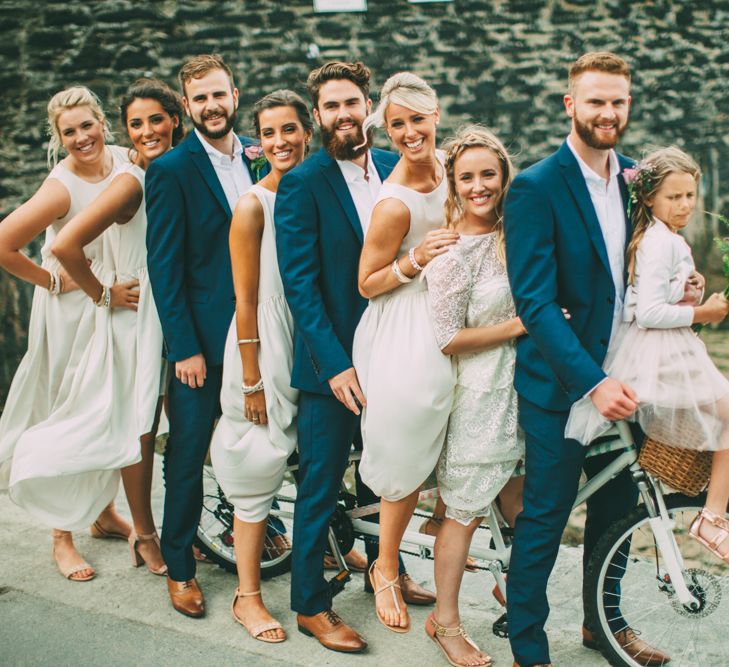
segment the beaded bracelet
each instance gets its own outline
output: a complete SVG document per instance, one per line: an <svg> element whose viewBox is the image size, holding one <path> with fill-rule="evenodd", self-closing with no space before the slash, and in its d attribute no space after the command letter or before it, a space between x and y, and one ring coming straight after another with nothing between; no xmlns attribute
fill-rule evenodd
<svg viewBox="0 0 729 667"><path fill-rule="evenodd" d="M417 261L415 257L415 247L411 247L408 253L408 257L413 268L418 272L422 272L424 267L420 265Z"/></svg>
<svg viewBox="0 0 729 667"><path fill-rule="evenodd" d="M393 272L400 283L405 284L411 282L413 279L405 275L402 271L400 267L398 257L393 262L391 267Z"/></svg>
<svg viewBox="0 0 729 667"><path fill-rule="evenodd" d="M241 384L242 392L245 396L259 391L263 389L264 387L263 379L261 377L256 384L248 386L244 382Z"/></svg>
<svg viewBox="0 0 729 667"><path fill-rule="evenodd" d="M94 301L94 304L98 307L110 308L111 292L109 287L102 285L102 292L100 297L98 301Z"/></svg>

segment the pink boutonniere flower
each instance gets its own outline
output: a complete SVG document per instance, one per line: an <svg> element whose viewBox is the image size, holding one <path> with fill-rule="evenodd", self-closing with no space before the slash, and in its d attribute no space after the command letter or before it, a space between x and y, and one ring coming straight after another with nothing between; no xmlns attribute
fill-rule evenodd
<svg viewBox="0 0 729 667"><path fill-rule="evenodd" d="M635 168L625 168L622 173L623 178L626 184L630 184L634 181L638 174L639 169Z"/></svg>
<svg viewBox="0 0 729 667"><path fill-rule="evenodd" d="M256 182L260 180L262 171L267 164L267 161L262 148L260 145L249 145L244 147L244 153L247 159L249 160L251 169L255 178Z"/></svg>

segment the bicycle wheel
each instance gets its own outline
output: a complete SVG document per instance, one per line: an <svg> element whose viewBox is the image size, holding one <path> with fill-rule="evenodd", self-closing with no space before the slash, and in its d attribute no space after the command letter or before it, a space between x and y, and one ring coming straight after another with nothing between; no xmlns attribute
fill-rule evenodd
<svg viewBox="0 0 729 667"><path fill-rule="evenodd" d="M203 471L203 506L197 532L197 543L202 552L220 566L231 572L236 573L236 561L234 548L233 529L234 510L218 484L211 465L205 465ZM269 516L261 559L261 578L268 579L290 571L291 565L291 538L293 530L293 507L296 496L296 486L288 472L282 486L275 498L273 507Z"/></svg>
<svg viewBox="0 0 729 667"><path fill-rule="evenodd" d="M690 590L700 603L698 609L688 609L679 601L656 545L645 506L640 506L610 528L596 547L585 576L585 591L588 623L605 658L613 665L619 667L646 664L646 656L631 657L619 644L613 632L629 626L640 633L640 639L669 655L671 667L692 667L726 665L726 648L721 638L725 637L729 612L729 568L690 536L688 530L692 520L703 505L704 497L691 498L678 494L665 497L667 509L675 524L673 533L684 564L684 575ZM614 586L619 582L619 598Z"/></svg>

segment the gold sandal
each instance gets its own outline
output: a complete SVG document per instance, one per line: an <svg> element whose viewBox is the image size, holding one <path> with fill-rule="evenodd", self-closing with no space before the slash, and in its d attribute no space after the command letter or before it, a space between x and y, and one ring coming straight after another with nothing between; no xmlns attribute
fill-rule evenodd
<svg viewBox="0 0 729 667"><path fill-rule="evenodd" d="M231 608L232 616L238 623L244 627L251 637L257 640L268 643L280 643L286 640L286 636L272 639L260 636L265 632L272 630L283 630L282 624L275 620L261 623L251 627L247 626L235 613L235 604L238 598L245 597L255 597L261 595L261 590L247 593L240 593L238 588L236 588Z"/></svg>
<svg viewBox="0 0 729 667"><path fill-rule="evenodd" d="M696 540L724 562L729 564L729 521L725 518L716 514L705 507L704 506L693 521L689 529L690 536ZM700 535L701 527L705 521L719 529L712 539L708 540ZM723 551L719 551L719 547L725 543L727 545Z"/></svg>
<svg viewBox="0 0 729 667"><path fill-rule="evenodd" d="M426 633L435 643L441 650L449 664L455 667L465 667L462 663L458 663L453 660L443 645L437 637L453 637L462 636L465 641L477 651L482 652L477 645L468 635L465 630L463 624L460 624L456 627L448 628L439 624L435 619L432 612L427 619L425 629ZM492 657L484 654L484 662L478 667L487 667L493 663Z"/></svg>
<svg viewBox="0 0 729 667"><path fill-rule="evenodd" d="M377 564L377 559L371 563L368 574L374 594L376 606L377 595L389 589L392 595L396 611L400 616L402 609L397 599L397 595L395 589L401 589L399 574L395 579L391 580L386 579L378 569L377 574L384 583L382 586L377 586L375 580L375 568ZM407 616L408 620L407 625L403 626L392 626L387 624L375 607L376 616L380 623L390 630L396 633L407 633L410 629L410 622L409 615ZM407 606L404 610L407 611Z"/></svg>

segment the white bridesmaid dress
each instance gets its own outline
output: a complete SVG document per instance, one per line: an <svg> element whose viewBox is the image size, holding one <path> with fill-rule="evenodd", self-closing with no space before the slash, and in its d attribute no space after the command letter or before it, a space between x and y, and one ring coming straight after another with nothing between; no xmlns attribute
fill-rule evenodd
<svg viewBox="0 0 729 667"><path fill-rule="evenodd" d="M106 285L138 279L140 294L138 311L93 307L93 333L69 382L67 395L45 420L28 429L19 439L12 465L10 493L12 499L46 524L60 529L77 530L89 526L117 493L120 469L141 460L140 437L151 431L161 390L163 337L147 273L145 204L143 200L133 218L124 225L113 224L100 238L103 244L101 282ZM128 165L120 171L136 179L144 188L144 171L136 165Z"/></svg>
<svg viewBox="0 0 729 667"><path fill-rule="evenodd" d="M255 184L247 191L258 198L264 210L264 228L261 242L259 286L257 316L258 338L258 360L264 388L268 425L259 425L246 420L243 413L244 399L241 389L243 371L239 349L235 314L230 325L225 347L221 396L222 415L215 429L211 444L211 459L216 478L227 498L234 506L236 516L244 522L259 522L267 517L275 494L281 486L288 458L296 447L296 422L298 391L290 386L293 357L293 320L285 300L277 261L273 218L275 193Z"/></svg>
<svg viewBox="0 0 729 667"><path fill-rule="evenodd" d="M411 281L390 292L371 299L354 335L353 361L367 404L362 413L363 452L359 470L362 479L376 494L390 501L402 499L417 489L435 468L442 448L454 393L455 371L451 358L441 353L435 337L425 281L418 277ZM398 258L421 242L429 231L442 227L444 220L444 204L447 194L447 182L445 176L433 191L425 194L394 183L383 183L376 202L391 198L401 200L410 210L410 227L398 252Z"/></svg>
<svg viewBox="0 0 729 667"><path fill-rule="evenodd" d="M80 290L53 296L44 287L35 287L28 331L28 348L14 376L0 421L0 490L7 490L17 444L22 435L30 428L46 419L63 401L94 331L96 308L87 295ZM115 162L109 176L98 182L89 182L76 175L61 162L54 167L48 177L61 183L69 192L70 204L67 214L55 221L47 228L41 254L41 266L50 271L59 271L60 265L50 249L57 235L65 224L98 197L109 184L121 167L128 163L127 150L116 146L108 146ZM98 237L84 248L84 253L91 262L91 270L100 278L104 272L102 261L103 241ZM53 447L52 440L45 444L48 449Z"/></svg>

